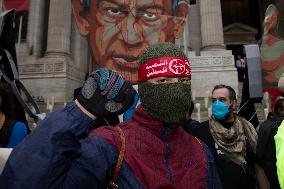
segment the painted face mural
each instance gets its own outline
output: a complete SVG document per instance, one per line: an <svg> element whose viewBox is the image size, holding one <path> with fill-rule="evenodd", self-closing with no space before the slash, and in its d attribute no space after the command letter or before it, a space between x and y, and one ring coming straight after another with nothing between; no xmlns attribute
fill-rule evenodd
<svg viewBox="0 0 284 189"><path fill-rule="evenodd" d="M279 9L283 9L282 5L274 6L276 5L269 5L266 11L263 26L264 33L263 34L261 48L260 47L261 53L261 57L262 63L261 63L263 74L263 84L265 88L276 88L279 79L284 71L284 41L283 37L282 37L284 33L281 33L282 30L279 30L280 27L283 27L283 23L279 23L280 16L284 16L280 14Z"/></svg>
<svg viewBox="0 0 284 189"><path fill-rule="evenodd" d="M185 0L71 0L74 15L81 35L86 36L88 40L96 66L107 67L118 72L133 83L137 83L138 60L141 53L149 46L158 42L172 42L182 34L186 18L189 11L189 3Z"/></svg>

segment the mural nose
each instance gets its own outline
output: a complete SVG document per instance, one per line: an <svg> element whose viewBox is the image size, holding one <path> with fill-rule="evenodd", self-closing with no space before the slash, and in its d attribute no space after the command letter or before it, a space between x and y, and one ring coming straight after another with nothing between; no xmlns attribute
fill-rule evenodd
<svg viewBox="0 0 284 189"><path fill-rule="evenodd" d="M136 45L141 44L143 40L142 37L142 29L140 25L137 21L135 16L131 13L125 18L124 23L122 29L122 33L124 42L129 45Z"/></svg>

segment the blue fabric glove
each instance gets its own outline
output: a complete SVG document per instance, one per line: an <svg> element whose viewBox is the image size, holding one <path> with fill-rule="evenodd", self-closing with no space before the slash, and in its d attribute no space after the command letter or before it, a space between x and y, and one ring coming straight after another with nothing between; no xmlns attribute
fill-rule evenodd
<svg viewBox="0 0 284 189"><path fill-rule="evenodd" d="M87 110L94 115L98 117L113 116L121 114L131 107L135 99L136 91L132 86L132 84L127 81L121 76L115 72L106 68L100 68L93 72L92 72L84 84L80 93L77 97L77 99L82 106Z"/></svg>

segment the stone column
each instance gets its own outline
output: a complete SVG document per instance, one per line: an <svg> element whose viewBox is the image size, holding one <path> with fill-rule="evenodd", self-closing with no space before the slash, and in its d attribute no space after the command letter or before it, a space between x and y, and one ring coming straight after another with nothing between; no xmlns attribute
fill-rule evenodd
<svg viewBox="0 0 284 189"><path fill-rule="evenodd" d="M83 73L87 73L88 71L88 62L90 54L89 53L88 44L86 38L81 36L78 30L75 20L74 16L72 16L72 20L71 47L72 56L74 64L74 66L78 68L78 70L82 71ZM85 76L84 74L83 79Z"/></svg>
<svg viewBox="0 0 284 189"><path fill-rule="evenodd" d="M46 55L56 54L60 54L65 55L70 54L70 50L71 30L71 14L72 16L71 1L69 0L50 0L49 18L48 27L47 49Z"/></svg>
<svg viewBox="0 0 284 189"><path fill-rule="evenodd" d="M28 45L30 53L34 54L36 57L40 57L43 53L43 45L44 21L46 4L45 0L30 0L30 8L28 20L28 32L27 37Z"/></svg>
<svg viewBox="0 0 284 189"><path fill-rule="evenodd" d="M202 50L213 50L224 49L224 44L223 27L222 20L221 5L220 0L200 0L200 6L201 26L202 46Z"/></svg>
<svg viewBox="0 0 284 189"><path fill-rule="evenodd" d="M188 32L189 48L193 51L194 51L198 54L199 54L201 46L201 34L200 17L199 0L197 0L196 3L197 4L191 5L190 15L189 13L188 20Z"/></svg>
<svg viewBox="0 0 284 189"><path fill-rule="evenodd" d="M27 43L29 48L31 48L33 44L34 29L33 31L34 26L35 10L35 4L36 0L30 0L29 7L28 23L27 34Z"/></svg>
<svg viewBox="0 0 284 189"><path fill-rule="evenodd" d="M189 40L188 35L189 31L188 24L188 20L187 18L185 25L183 35L183 41L184 53L187 54L188 54L188 43L189 45L188 38Z"/></svg>

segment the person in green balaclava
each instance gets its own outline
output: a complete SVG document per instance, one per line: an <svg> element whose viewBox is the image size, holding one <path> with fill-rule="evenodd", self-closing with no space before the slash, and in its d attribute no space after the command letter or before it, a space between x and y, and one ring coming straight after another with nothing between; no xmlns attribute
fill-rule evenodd
<svg viewBox="0 0 284 189"><path fill-rule="evenodd" d="M144 67L147 69L148 79L146 74L146 78L149 80L141 83L143 74L139 73L138 78L140 83L138 85L138 89L142 106L149 114L155 118L165 122L169 127L174 127L176 123L177 125L185 121L191 105L191 89L190 78L186 74L190 75L189 64L183 65L177 61L176 62L169 59L168 61L173 63L168 63L169 68L163 67L167 60L158 60L153 66L149 65L149 61L156 59L168 57L179 57L186 60L187 58L184 53L175 46L170 43L165 43L164 45L158 44L152 46L145 51L140 58L140 64L142 64L140 70ZM168 75L169 73L169 77L163 77Z"/></svg>
<svg viewBox="0 0 284 189"><path fill-rule="evenodd" d="M281 189L284 189L284 122L282 122L280 126L278 128L277 134L274 136L276 148L276 157L277 161L276 166L277 164L277 170L278 178Z"/></svg>

